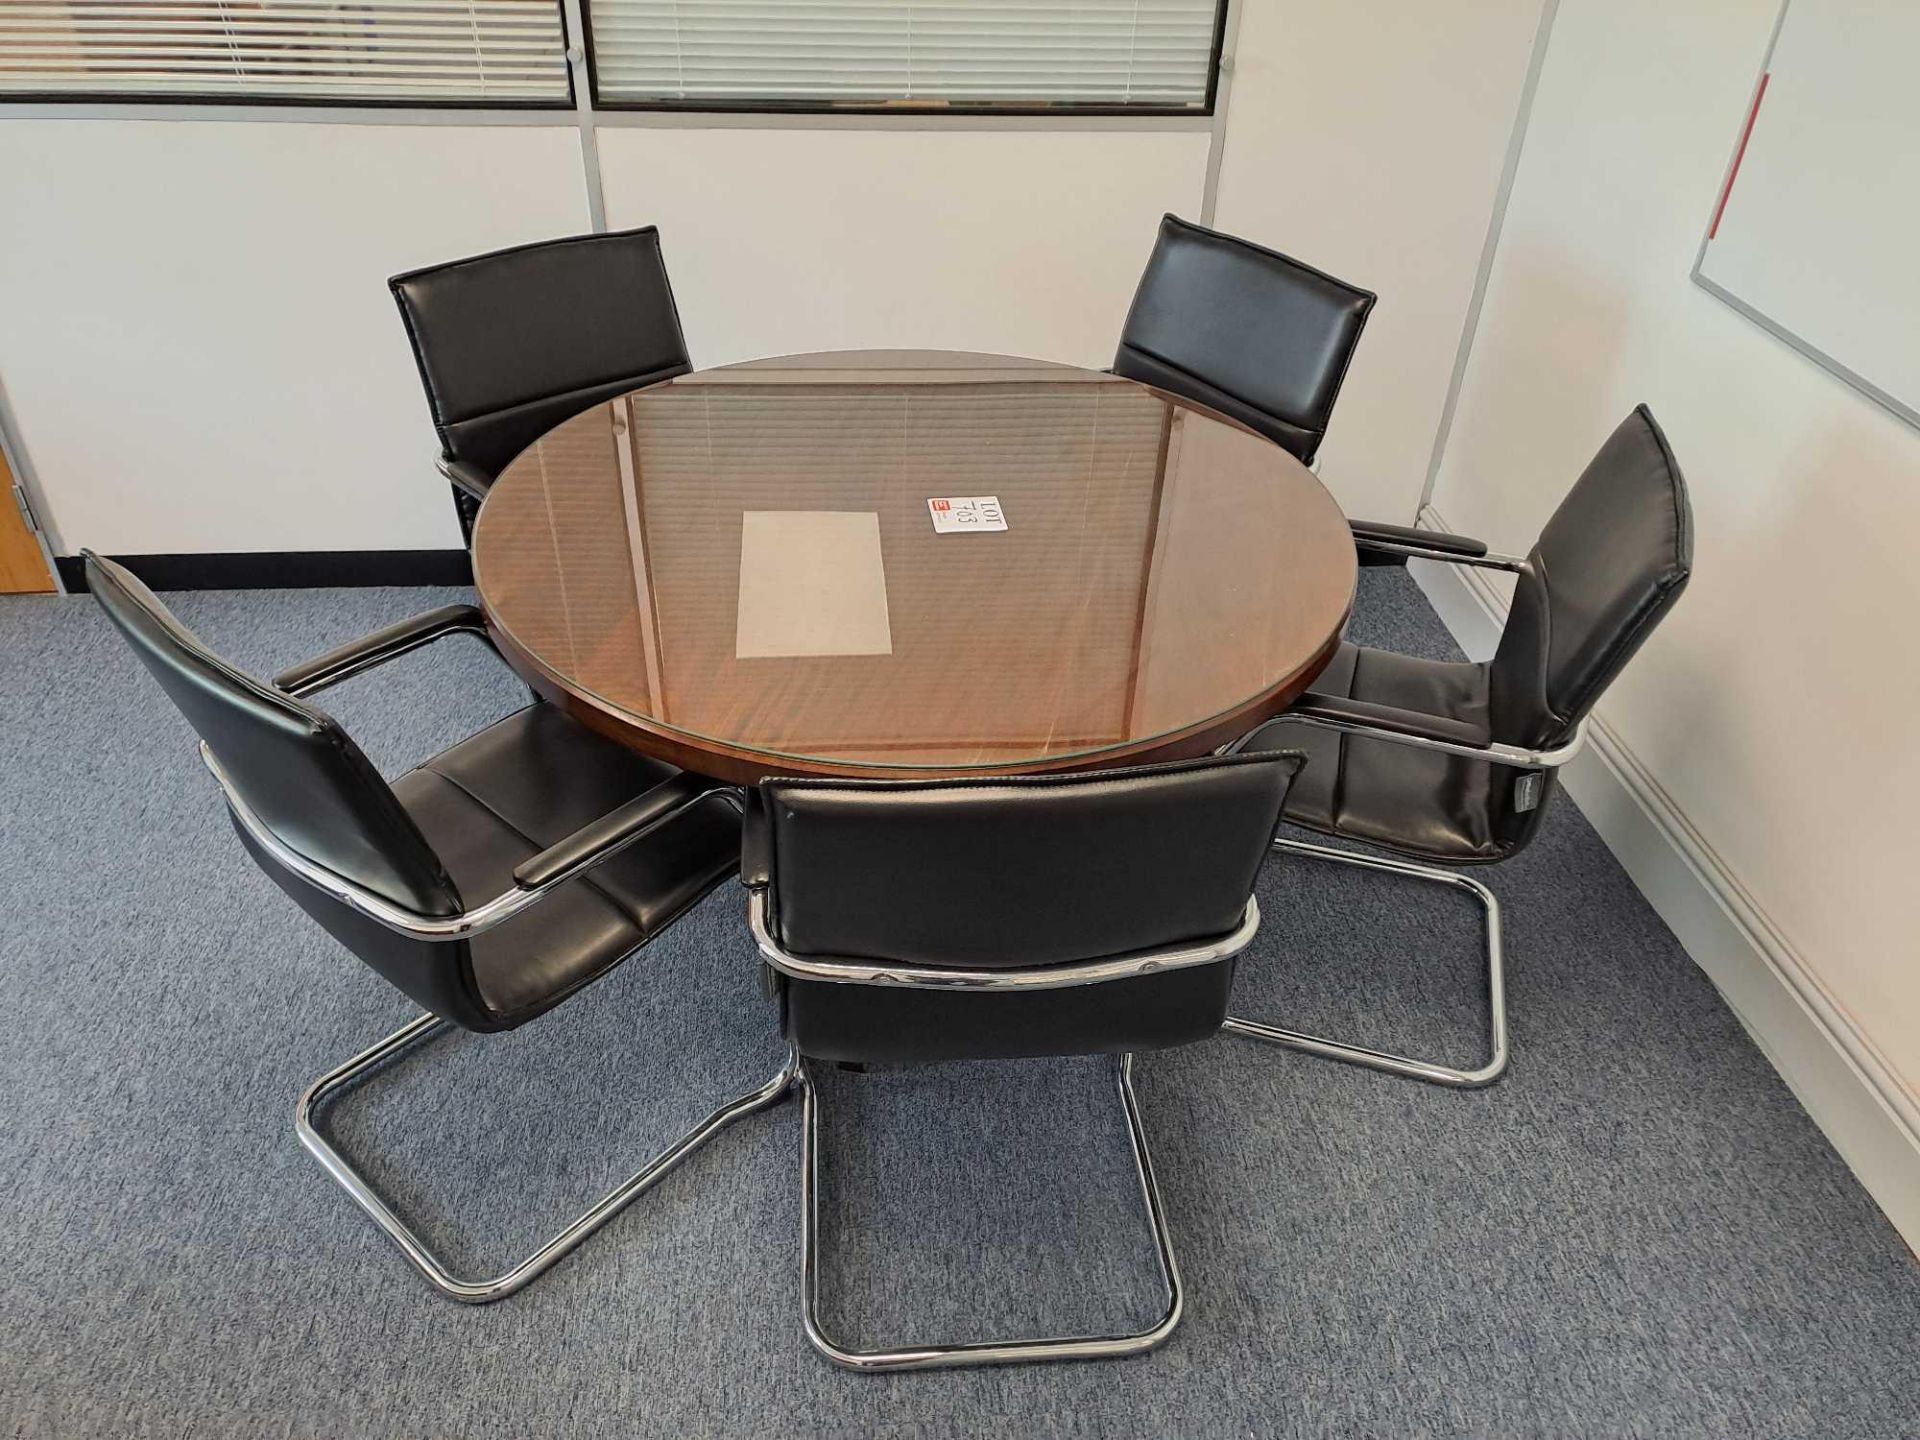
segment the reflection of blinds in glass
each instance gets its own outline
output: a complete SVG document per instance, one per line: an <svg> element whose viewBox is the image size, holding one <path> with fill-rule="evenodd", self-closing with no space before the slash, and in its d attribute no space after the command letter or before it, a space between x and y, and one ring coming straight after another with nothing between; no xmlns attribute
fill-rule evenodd
<svg viewBox="0 0 1920 1440"><path fill-rule="evenodd" d="M1206 101L1220 0L797 0L588 0L598 94L611 101L857 105L888 104L1088 105L1199 110Z"/></svg>
<svg viewBox="0 0 1920 1440"><path fill-rule="evenodd" d="M917 745L1015 748L1049 736L1102 744L1124 736L1130 687L1128 656L1135 654L1166 406L1126 384L682 384L634 397L637 474L670 715L695 731L709 726L768 748L888 747L908 764ZM738 661L734 656L742 511L841 510L878 513L894 649L892 656ZM934 535L926 502L931 496L999 495L1010 527L997 535ZM743 665L790 667L792 687L746 687L765 696L763 714L715 710ZM1060 664L1062 636L1088 664ZM918 697L906 714L889 701L905 695Z"/></svg>
<svg viewBox="0 0 1920 1440"><path fill-rule="evenodd" d="M542 101L564 104L570 97L558 0L168 0L7 0L0 4L0 94L45 94L338 99Z"/></svg>
<svg viewBox="0 0 1920 1440"><path fill-rule="evenodd" d="M485 543L475 547L490 563L480 579L499 611L512 617L512 638L554 667L565 671L610 701L647 710L650 697L633 560L619 487L608 482L616 470L613 406L601 405L551 432L515 465L513 484L496 487L481 515Z"/></svg>

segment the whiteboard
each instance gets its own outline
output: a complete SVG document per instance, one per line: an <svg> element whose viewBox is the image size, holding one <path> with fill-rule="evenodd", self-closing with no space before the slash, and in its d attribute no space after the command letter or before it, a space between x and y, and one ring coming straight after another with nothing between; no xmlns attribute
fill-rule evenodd
<svg viewBox="0 0 1920 1440"><path fill-rule="evenodd" d="M1912 424L1920 427L1920 75L1920 0L1786 0L1693 274L1696 282Z"/></svg>

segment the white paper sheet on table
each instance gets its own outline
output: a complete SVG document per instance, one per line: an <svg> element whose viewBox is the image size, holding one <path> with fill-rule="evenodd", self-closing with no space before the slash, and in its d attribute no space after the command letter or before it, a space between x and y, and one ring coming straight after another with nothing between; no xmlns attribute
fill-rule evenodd
<svg viewBox="0 0 1920 1440"><path fill-rule="evenodd" d="M736 637L737 659L889 654L893 651L877 512L797 511L745 511L742 516L741 561Z"/></svg>

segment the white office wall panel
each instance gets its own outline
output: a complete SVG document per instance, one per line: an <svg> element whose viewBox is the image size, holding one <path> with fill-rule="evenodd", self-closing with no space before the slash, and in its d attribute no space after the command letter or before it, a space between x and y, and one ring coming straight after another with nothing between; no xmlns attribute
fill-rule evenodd
<svg viewBox="0 0 1920 1440"><path fill-rule="evenodd" d="M500 246L588 228L576 132L570 127L467 127L13 119L0 135L0 377L62 551L140 553L457 547L460 539L445 484L430 467L437 445L386 277L411 267Z"/></svg>
<svg viewBox="0 0 1920 1440"><path fill-rule="evenodd" d="M1459 0L1443 5L1409 5L1403 0L1249 0L1242 8L1216 216L1222 228L1287 253L1379 294L1320 452L1319 471L1349 514L1411 524L1420 498L1479 266L1540 17L1542 0Z"/></svg>
<svg viewBox="0 0 1920 1440"><path fill-rule="evenodd" d="M1205 132L600 129L599 138L609 220L616 227L658 222L694 361L703 366L780 353L861 347L949 348L1029 355L1098 367L1109 363L1126 310L1163 212L1198 213L1210 140Z"/></svg>

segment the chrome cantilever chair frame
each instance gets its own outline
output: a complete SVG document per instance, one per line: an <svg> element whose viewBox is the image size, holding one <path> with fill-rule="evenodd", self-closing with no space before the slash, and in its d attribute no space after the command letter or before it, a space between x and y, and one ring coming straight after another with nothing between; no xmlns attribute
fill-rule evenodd
<svg viewBox="0 0 1920 1440"><path fill-rule="evenodd" d="M1167 1298L1166 1310L1151 1327L1126 1334L933 1344L881 1350L855 1350L830 1338L821 1319L821 1240L820 1195L824 1148L819 1138L819 1091L803 1057L793 1058L804 1100L801 1175L803 1324L809 1340L827 1359L844 1368L868 1372L1127 1357L1155 1349L1173 1333L1184 1312L1184 1292L1133 1081L1133 1054L1117 1056L1116 1079ZM968 970L878 966L872 962L797 956L779 946L768 926L764 891L749 893L749 924L763 959L775 971L805 981L956 991L1027 991L1081 986L1225 960L1247 947L1260 924L1257 903L1250 899L1240 926L1217 941L1084 963L1020 969Z"/></svg>
<svg viewBox="0 0 1920 1440"><path fill-rule="evenodd" d="M366 1179L318 1130L313 1120L319 1107L380 1068L455 1027L449 1021L425 1012L391 1035L319 1078L302 1094L295 1109L295 1130L302 1145L395 1243L414 1266L440 1292L463 1303L484 1304L504 1299L538 1278L735 1120L780 1101L796 1081L797 1061L792 1055L763 1086L729 1099L519 1263L493 1277L476 1280L459 1278L419 1233L402 1220ZM623 832L534 884L522 884L452 917L421 916L368 891L286 846L248 806L204 742L201 756L221 788L234 817L249 838L302 879L389 929L421 939L443 941L479 935L521 912L551 890L615 854L715 792L711 787L671 803L648 821ZM451 634L469 633L491 642L483 628L464 619L408 633L390 646L370 649L335 667L289 671L282 688L302 698Z"/></svg>
<svg viewBox="0 0 1920 1440"><path fill-rule="evenodd" d="M473 467L454 460L442 453L433 457L434 468L456 489L464 493L477 502L485 500L489 487L481 484Z"/></svg>
<svg viewBox="0 0 1920 1440"><path fill-rule="evenodd" d="M1463 1068L1347 1043L1229 1015L1222 1028L1231 1033L1339 1061L1454 1088L1480 1088L1502 1076L1510 1059L1500 907L1497 898L1485 884L1455 870L1278 837L1271 843L1277 851L1424 880L1467 892L1483 910L1488 1012L1488 1057L1479 1067ZM1551 749L1533 750L1494 742L1472 745L1392 731L1359 721L1283 713L1274 719L1347 733L1434 752L1486 761L1524 772L1556 769L1581 752L1588 724L1583 718L1568 743ZM1526 568L1524 558L1492 553L1470 555L1355 536L1357 548L1405 557L1517 572ZM1222 753L1237 753L1251 735L1222 748Z"/></svg>

